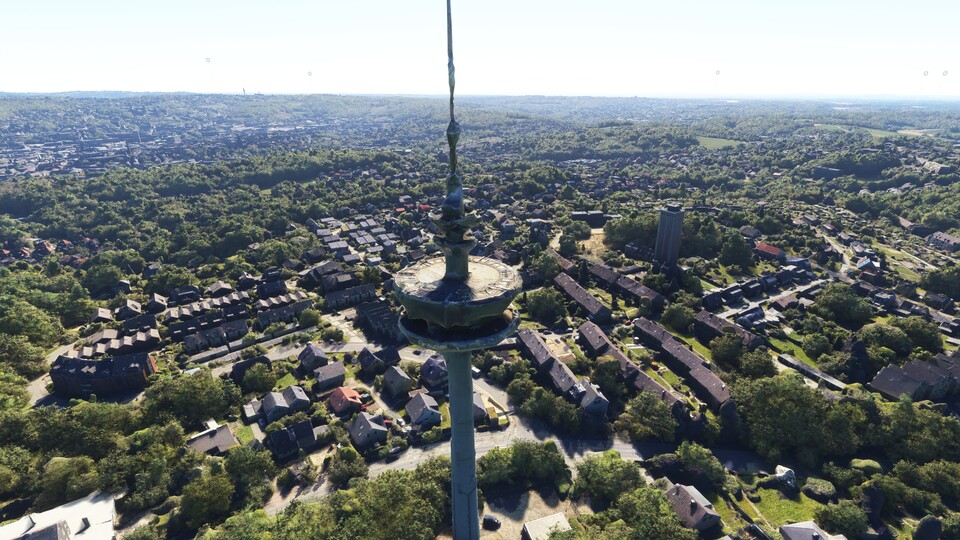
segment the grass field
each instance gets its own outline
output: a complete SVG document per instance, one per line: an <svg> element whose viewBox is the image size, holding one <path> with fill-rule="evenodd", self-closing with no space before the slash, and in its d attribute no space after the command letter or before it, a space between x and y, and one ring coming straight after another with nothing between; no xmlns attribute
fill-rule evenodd
<svg viewBox="0 0 960 540"><path fill-rule="evenodd" d="M449 409L450 407L449 402L445 402L440 405L441 421L440 428L443 429L449 428L451 424L451 419Z"/></svg>
<svg viewBox="0 0 960 540"><path fill-rule="evenodd" d="M697 137L699 144L705 148L710 150L728 148L743 144L741 141L720 138L706 137Z"/></svg>
<svg viewBox="0 0 960 540"><path fill-rule="evenodd" d="M715 491L704 494L710 502L713 503L715 509L720 515L724 525L723 532L729 534L741 529L747 525L747 524L734 509L729 506L727 501Z"/></svg>
<svg viewBox="0 0 960 540"><path fill-rule="evenodd" d="M915 130L903 130L896 132L872 128L868 128L859 126L852 126L828 124L814 124L814 126L823 129L845 131L862 130L866 131L875 137L880 138L903 135L908 136L921 136L921 134Z"/></svg>
<svg viewBox="0 0 960 540"><path fill-rule="evenodd" d="M245 425L235 430L235 435L242 446L253 440L254 438L252 427L248 425Z"/></svg>
<svg viewBox="0 0 960 540"><path fill-rule="evenodd" d="M693 350L708 360L712 360L712 354L709 348L700 343L695 337L683 335L674 331L673 335L685 343L689 344Z"/></svg>
<svg viewBox="0 0 960 540"><path fill-rule="evenodd" d="M801 493L794 499L784 498L778 490L761 488L757 491L761 497L760 502L753 503L771 525L777 528L784 524L804 521L813 519L814 511L822 505Z"/></svg>
<svg viewBox="0 0 960 540"><path fill-rule="evenodd" d="M298 381L292 374L289 373L278 379L276 383L274 388L277 390L281 390L287 387L292 385L296 385Z"/></svg>
<svg viewBox="0 0 960 540"><path fill-rule="evenodd" d="M806 364L813 367L817 367L817 363L810 358L803 350L801 346L788 340L775 338L771 336L767 336L770 344L777 348L780 352L788 354L796 358Z"/></svg>

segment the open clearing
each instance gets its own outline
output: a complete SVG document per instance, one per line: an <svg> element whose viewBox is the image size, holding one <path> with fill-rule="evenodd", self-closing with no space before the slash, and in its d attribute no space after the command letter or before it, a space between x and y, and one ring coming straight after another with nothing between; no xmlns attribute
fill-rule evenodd
<svg viewBox="0 0 960 540"><path fill-rule="evenodd" d="M910 136L914 136L931 135L919 130L900 130L896 132L892 131L856 126L829 124L814 124L814 127L830 130L836 130L849 132L855 130L865 130L875 137L880 138L903 135Z"/></svg>
<svg viewBox="0 0 960 540"><path fill-rule="evenodd" d="M569 501L560 501L554 492L544 497L540 492L533 490L528 492L494 496L487 500L484 513L493 515L501 521L502 527L496 531L481 530L481 538L490 540L505 539L513 540L521 537L523 523L561 512L571 519L580 513L591 513L586 505L576 505ZM442 539L448 539L452 538L450 531L444 531L437 538Z"/></svg>
<svg viewBox="0 0 960 540"><path fill-rule="evenodd" d="M706 137L697 137L699 144L704 147L711 150L716 149L728 148L743 144L741 141L720 138Z"/></svg>

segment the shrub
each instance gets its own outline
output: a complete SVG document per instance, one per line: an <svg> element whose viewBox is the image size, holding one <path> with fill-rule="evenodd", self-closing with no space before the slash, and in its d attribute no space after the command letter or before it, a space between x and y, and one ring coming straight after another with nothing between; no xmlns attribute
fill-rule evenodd
<svg viewBox="0 0 960 540"><path fill-rule="evenodd" d="M876 460L862 459L852 459L848 465L852 468L861 471L868 477L877 474L882 474L883 470L880 464Z"/></svg>
<svg viewBox="0 0 960 540"><path fill-rule="evenodd" d="M830 482L826 480L811 477L807 479L801 491L809 497L820 502L825 502L835 499L837 492L835 486Z"/></svg>

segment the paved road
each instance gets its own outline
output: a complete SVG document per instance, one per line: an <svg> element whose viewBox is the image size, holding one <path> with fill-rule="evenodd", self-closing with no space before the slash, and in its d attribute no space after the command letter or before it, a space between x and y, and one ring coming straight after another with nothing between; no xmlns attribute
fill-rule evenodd
<svg viewBox="0 0 960 540"><path fill-rule="evenodd" d="M292 356L296 356L303 349L304 345L299 343L295 343L287 345L280 345L286 336L282 336L259 344L269 349L266 356L272 360L280 360ZM333 344L321 343L320 347L326 354L337 353L346 353L357 354L366 347L374 348L366 342L351 342L347 343L337 343ZM239 361L242 351L237 351L215 360L219 365L212 369L212 375L217 376L229 372L233 365ZM302 333L315 331L315 327L299 331L290 335L297 335Z"/></svg>
<svg viewBox="0 0 960 540"><path fill-rule="evenodd" d="M756 307L765 302L773 302L781 298L797 293L799 290L827 282L827 280L819 279L803 284L799 285L770 296L758 298L753 300L745 301L719 314L719 316L725 319L729 319L738 313Z"/></svg>
<svg viewBox="0 0 960 540"><path fill-rule="evenodd" d="M29 396L29 402L31 406L35 406L38 402L47 398L50 394L46 389L46 385L51 382L49 374L45 374L34 380L30 381L27 387L27 391ZM55 349L45 357L44 362L48 366L59 356L67 352L72 349L73 344L67 344Z"/></svg>
<svg viewBox="0 0 960 540"><path fill-rule="evenodd" d="M544 442L552 439L562 452L566 462L571 468L594 453L612 449L618 451L624 459L642 461L659 454L675 451L678 445L666 443L645 443L635 444L617 436L602 439L592 438L558 437L538 422L513 416L506 430L481 432L475 434L476 453L478 458L495 448L507 446L518 440ZM380 461L372 464L369 469L369 476L373 477L389 470L411 470L430 458L450 454L449 442L445 441L428 446L411 448L405 452L395 461L391 463ZM739 450L715 449L714 453L727 469L766 473L768 467L755 453ZM268 514L274 515L288 506L293 500L310 501L332 493L332 487L322 479L318 483L284 497L276 496L264 507Z"/></svg>

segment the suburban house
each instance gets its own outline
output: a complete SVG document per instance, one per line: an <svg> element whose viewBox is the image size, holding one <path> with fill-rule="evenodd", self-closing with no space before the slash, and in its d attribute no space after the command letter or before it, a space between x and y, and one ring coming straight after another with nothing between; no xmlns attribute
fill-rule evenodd
<svg viewBox="0 0 960 540"><path fill-rule="evenodd" d="M604 354L612 345L603 331L595 324L595 323L587 321L578 328L578 342L587 354L594 357Z"/></svg>
<svg viewBox="0 0 960 540"><path fill-rule="evenodd" d="M684 525L695 530L702 531L718 525L721 520L719 513L714 509L713 504L694 487L676 484L666 492L668 501Z"/></svg>
<svg viewBox="0 0 960 540"><path fill-rule="evenodd" d="M318 443L329 430L329 426L325 425L314 427L309 420L304 420L286 428L273 431L267 436L267 444L273 453L277 461L281 462L298 455L300 451L309 452L315 449Z"/></svg>
<svg viewBox="0 0 960 540"><path fill-rule="evenodd" d="M448 374L447 365L445 359L442 355L436 354L427 359L421 367L420 372L420 376L425 387L430 391L438 391L446 388L447 384Z"/></svg>
<svg viewBox="0 0 960 540"><path fill-rule="evenodd" d="M258 328L262 331L276 323L288 323L292 322L304 311L313 307L313 303L310 299L297 302L293 304L261 312L257 314L257 320Z"/></svg>
<svg viewBox="0 0 960 540"><path fill-rule="evenodd" d="M575 397L571 392L577 383L576 376L568 366L562 362L558 361L554 361L547 367L546 375L555 391L562 396L572 399Z"/></svg>
<svg viewBox="0 0 960 540"><path fill-rule="evenodd" d="M125 320L140 315L142 312L141 304L133 300L127 299L122 306L116 309L114 315L117 320Z"/></svg>
<svg viewBox="0 0 960 540"><path fill-rule="evenodd" d="M319 345L309 342L306 346L298 355L301 371L306 373L315 371L318 368L325 365L329 362L329 358Z"/></svg>
<svg viewBox="0 0 960 540"><path fill-rule="evenodd" d="M89 320L91 323L104 322L110 322L114 320L113 313L109 309L100 307L95 309Z"/></svg>
<svg viewBox="0 0 960 540"><path fill-rule="evenodd" d="M416 385L415 381L411 378L398 366L394 365L387 368L383 376L383 382L385 391L392 396L399 396L404 395L413 389Z"/></svg>
<svg viewBox="0 0 960 540"><path fill-rule="evenodd" d="M186 446L191 450L202 453L215 456L224 456L228 450L239 445L238 441L230 429L228 425L219 425L206 430L188 439Z"/></svg>
<svg viewBox="0 0 960 540"><path fill-rule="evenodd" d="M763 339L738 325L727 321L716 315L705 310L701 310L694 320L694 333L699 341L705 344L709 344L714 339L723 335L727 328L732 329L741 339L745 348L751 351L755 349L763 344Z"/></svg>
<svg viewBox="0 0 960 540"><path fill-rule="evenodd" d="M316 381L313 387L313 392L318 395L330 389L337 387L342 386L345 380L346 372L343 362L339 361L324 365L313 371Z"/></svg>
<svg viewBox="0 0 960 540"><path fill-rule="evenodd" d="M522 540L547 540L556 532L570 531L572 529L567 519L564 514L561 512L528 522L524 523L521 533Z"/></svg>
<svg viewBox="0 0 960 540"><path fill-rule="evenodd" d="M354 306L365 302L369 302L376 299L376 287L372 284L368 283L328 293L325 295L324 306L326 310L336 310Z"/></svg>
<svg viewBox="0 0 960 540"><path fill-rule="evenodd" d="M779 528L779 532L784 540L848 540L844 535L831 535L822 530L814 521L806 521L797 523L784 525Z"/></svg>
<svg viewBox="0 0 960 540"><path fill-rule="evenodd" d="M562 256L552 248L548 248L544 253L558 263L560 267L562 272L569 274L573 272L576 268L574 264L570 261Z"/></svg>
<svg viewBox="0 0 960 540"><path fill-rule="evenodd" d="M154 360L148 353L135 354L105 358L98 360L60 356L52 364L49 373L56 393L63 396L88 399L92 394L101 397L136 392L144 389L148 377L156 372L156 365Z"/></svg>
<svg viewBox="0 0 960 540"><path fill-rule="evenodd" d="M611 321L612 312L595 297L588 292L571 277L563 273L559 273L554 279L554 283L558 289L569 299L577 303L584 311L590 320L603 323Z"/></svg>
<svg viewBox="0 0 960 540"><path fill-rule="evenodd" d="M389 304L385 301L376 301L359 304L356 309L357 313L357 318L362 328L379 337L395 341L400 341L405 339L402 335L399 328L399 315L390 308Z"/></svg>
<svg viewBox="0 0 960 540"><path fill-rule="evenodd" d="M288 386L280 392L269 392L262 400L263 408L263 412L267 422L272 422L277 420L282 417L295 412L305 410L309 408L311 403L309 398L304 390L299 386Z"/></svg>
<svg viewBox="0 0 960 540"><path fill-rule="evenodd" d="M351 388L347 387L339 387L333 391L329 398L329 404L334 413L338 415L343 415L359 409L362 405L359 393Z"/></svg>
<svg viewBox="0 0 960 540"><path fill-rule="evenodd" d="M441 415L437 401L432 397L427 394L419 393L409 400L405 408L412 424L420 426L424 428L441 424Z"/></svg>
<svg viewBox="0 0 960 540"><path fill-rule="evenodd" d="M17 520L0 527L0 539L34 540L109 539L115 538L114 523L116 517L115 502L116 496L103 493L99 491L43 512L28 514Z"/></svg>
<svg viewBox="0 0 960 540"><path fill-rule="evenodd" d="M870 388L890 400L895 401L905 394L915 401L923 400L942 401L947 397L957 394L960 389L960 364L955 357L949 357L941 352L930 362L916 359L907 362L901 366L889 365L880 370L869 384Z"/></svg>
<svg viewBox="0 0 960 540"><path fill-rule="evenodd" d="M629 304L637 305L644 300L648 301L655 312L661 312L665 304L665 298L657 292L607 266L600 264L592 264L587 268L590 275L596 282L598 286L618 295Z"/></svg>
<svg viewBox="0 0 960 540"><path fill-rule="evenodd" d="M634 324L638 337L648 346L661 352L660 358L671 370L682 376L686 377L688 383L701 401L705 402L712 410L717 411L722 404L731 398L730 390L724 382L714 373L710 369L707 360L673 337L668 331L658 324L645 318L639 318Z"/></svg>
<svg viewBox="0 0 960 540"><path fill-rule="evenodd" d="M357 357L357 362L360 364L362 372L369 375L375 375L384 373L388 365L394 365L400 361L399 352L395 349L384 349L373 353L369 348L364 347Z"/></svg>
<svg viewBox="0 0 960 540"><path fill-rule="evenodd" d="M597 385L590 383L583 383L584 392L580 402L580 406L584 412L598 418L605 418L608 411L609 401L602 393Z"/></svg>
<svg viewBox="0 0 960 540"><path fill-rule="evenodd" d="M761 242L756 245L754 252L758 258L765 260L774 260L782 262L786 259L786 255L783 249Z"/></svg>
<svg viewBox="0 0 960 540"><path fill-rule="evenodd" d="M517 339L521 350L537 370L541 372L547 368L554 360L554 356L547 346L541 335L535 330L528 328L521 328L517 335Z"/></svg>
<svg viewBox="0 0 960 540"><path fill-rule="evenodd" d="M245 320L237 320L222 324L212 328L205 329L184 337L184 349L189 354L195 354L214 347L224 346L241 338L250 331Z"/></svg>
<svg viewBox="0 0 960 540"><path fill-rule="evenodd" d="M373 416L365 412L361 412L354 419L348 428L351 440L356 447L361 448L366 448L374 444L386 442L388 431L383 422L382 416Z"/></svg>
<svg viewBox="0 0 960 540"><path fill-rule="evenodd" d="M942 232L935 232L926 238L928 242L939 249L950 252L955 252L960 249L960 238L958 238Z"/></svg>
<svg viewBox="0 0 960 540"><path fill-rule="evenodd" d="M269 297L278 296L287 293L288 289L286 283L283 281L274 281L270 282L262 282L257 287L257 294L260 299L264 299Z"/></svg>
<svg viewBox="0 0 960 540"><path fill-rule="evenodd" d="M475 424L483 424L490 421L491 417L496 418L496 411L491 407L488 408L483 395L478 391L474 391L473 396L473 415Z"/></svg>
<svg viewBox="0 0 960 540"><path fill-rule="evenodd" d="M233 286L226 282L221 280L219 280L207 287L203 294L213 297L219 297L228 295L234 292Z"/></svg>

